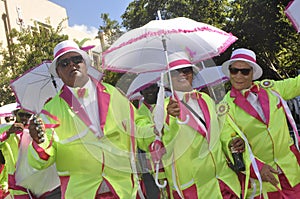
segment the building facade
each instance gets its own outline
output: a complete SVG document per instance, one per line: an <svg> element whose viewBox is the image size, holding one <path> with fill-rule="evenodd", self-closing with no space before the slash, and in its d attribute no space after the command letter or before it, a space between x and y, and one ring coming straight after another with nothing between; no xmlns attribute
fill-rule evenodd
<svg viewBox="0 0 300 199"><path fill-rule="evenodd" d="M67 35L71 40L75 39L79 41L88 38L89 40L84 43L84 46L93 46L95 47L87 51L93 61L93 67L100 68L101 51L101 47L100 40L82 31L76 30L70 26L69 28L68 20L63 20L68 18L67 12L65 8L61 6L47 0L0 0L0 11L1 15L0 26L0 42L3 47L7 47L10 41L8 36L12 29L20 30L25 28L29 28L37 24L38 28L46 28L50 26L55 28L62 22L63 29L61 33Z"/></svg>

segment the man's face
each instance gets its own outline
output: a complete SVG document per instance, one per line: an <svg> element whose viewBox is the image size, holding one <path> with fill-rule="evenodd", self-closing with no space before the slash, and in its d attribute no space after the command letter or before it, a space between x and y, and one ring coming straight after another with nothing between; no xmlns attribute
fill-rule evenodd
<svg viewBox="0 0 300 199"><path fill-rule="evenodd" d="M152 85L148 87L141 91L141 93L143 96L146 103L151 104L156 104L157 96L159 90L159 86L158 88L157 84L152 84Z"/></svg>
<svg viewBox="0 0 300 199"><path fill-rule="evenodd" d="M188 92L193 90L192 86L193 76L193 71L192 67L187 67L183 68L171 71L171 78L174 90L184 92Z"/></svg>
<svg viewBox="0 0 300 199"><path fill-rule="evenodd" d="M67 86L74 87L81 87L85 85L85 84L88 80L87 68L83 58L82 57L79 53L75 52L68 52L60 57L57 61L57 66L56 70L58 75Z"/></svg>
<svg viewBox="0 0 300 199"><path fill-rule="evenodd" d="M235 89L240 90L247 89L251 87L253 78L253 70L251 66L246 62L242 61L237 61L230 65L229 67L230 75L230 81L232 85Z"/></svg>

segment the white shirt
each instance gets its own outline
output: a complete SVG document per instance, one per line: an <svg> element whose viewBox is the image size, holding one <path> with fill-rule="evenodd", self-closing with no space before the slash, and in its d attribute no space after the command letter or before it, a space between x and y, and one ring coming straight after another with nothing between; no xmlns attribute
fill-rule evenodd
<svg viewBox="0 0 300 199"><path fill-rule="evenodd" d="M205 120L204 115L201 109L200 108L200 107L197 100L195 99L190 98L187 103L186 101L185 103L188 104L198 115L199 116L203 119L204 122ZM185 94L189 93L188 92L184 92L176 91L176 93L179 99L182 101ZM194 118L201 127L206 130L206 129L203 123L199 120L197 116L195 116L192 112L192 114Z"/></svg>
<svg viewBox="0 0 300 199"><path fill-rule="evenodd" d="M89 117L90 121L91 121L92 125L90 128L94 129L97 132L101 132L100 121L99 111L98 107L97 92L96 87L91 80L90 78L87 83L82 87L85 88L86 88L87 96L82 98L78 98L76 92L78 88L73 88L69 87L71 91L78 100L80 103L82 107L86 112Z"/></svg>

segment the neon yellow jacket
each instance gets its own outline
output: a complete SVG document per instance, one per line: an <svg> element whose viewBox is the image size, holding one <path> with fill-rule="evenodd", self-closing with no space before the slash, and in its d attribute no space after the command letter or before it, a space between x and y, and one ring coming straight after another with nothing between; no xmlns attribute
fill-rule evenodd
<svg viewBox="0 0 300 199"><path fill-rule="evenodd" d="M2 138L0 142L0 148L2 151L3 155L5 159L5 168L1 174L2 175L1 184L3 186L11 185L9 186L9 191L11 195L27 195L26 191L19 190L15 190L15 189L11 187L14 180L11 178L13 177L16 170L16 164L18 157L18 152L19 148L18 146L20 138L18 134L17 136L15 133L11 134L7 139L6 135L6 131L11 127L11 124L5 126L0 129L1 137ZM9 183L8 181L10 178L11 182Z"/></svg>
<svg viewBox="0 0 300 199"><path fill-rule="evenodd" d="M189 118L190 118L187 124L178 124L175 117L167 116L167 124L164 129L163 142L166 148L167 153L163 157L163 164L165 167L165 171L172 193L176 192L176 185L183 196L187 197L188 194L191 198L211 198L212 196L215 198L222 198L219 183L221 181L227 185L237 196L240 196L241 187L237 175L228 167L225 156L222 150L220 139L220 129L214 102L209 96L204 93L198 93L198 103L203 112L206 123L207 134L199 126L195 121L190 111L180 102L180 120L185 121L188 114ZM166 99L165 105L166 107L170 99Z"/></svg>
<svg viewBox="0 0 300 199"><path fill-rule="evenodd" d="M61 180L62 194L64 198L75 199L94 198L98 191L99 187L103 180L110 186L119 198L136 198L138 184L138 180L132 168L136 162L135 155L137 145L144 150L147 150L148 146L154 138L153 133L153 129L149 127L149 122L136 114L134 108L124 96L116 89L112 86L108 84L93 81L97 84L98 103L100 116L100 121L102 132L95 132L90 127L90 122L82 109L81 110L70 90L65 85L60 94L56 96L48 103L44 107L44 113L48 112L51 114L41 115L45 123L49 123L53 124L58 123L52 116L55 116L59 121L59 126L52 130L48 129L46 133L47 137L44 143L37 145L34 141L29 150L29 161L32 166L38 169L43 169L55 163ZM131 116L134 116L135 122L142 126L148 126L144 128L136 129ZM96 133L100 133L101 136L97 137ZM134 129L138 131L134 134L133 138ZM43 151L38 153L37 149Z"/></svg>
<svg viewBox="0 0 300 199"><path fill-rule="evenodd" d="M286 116L281 102L277 96L272 92L275 91L280 94L283 99L288 100L300 95L300 76L279 81L265 80L261 82L255 82L254 84L260 86L259 90L258 99L262 101L262 108L267 122L262 121L256 112L242 95L232 90L226 94L222 103L225 105L222 110L224 116L226 116L224 127L222 131L222 139L223 145L226 149L231 138L230 135L232 132L236 132L241 135L241 132L245 135L256 159L260 160L261 162L270 165L275 169L279 168L283 171L292 187L300 183L300 168L296 156L300 157L299 151L295 150L291 151L291 149L295 147L289 133ZM267 182L263 182L262 186L264 196L266 192L278 191L274 186ZM256 193L252 193L254 185L250 183L251 187L247 193L249 197L251 194L259 195L259 182L255 179ZM246 147L246 153L244 153L244 157L247 167L246 171L249 178L250 159L249 161L249 152ZM241 131L236 130L228 118L229 116ZM226 155L230 157L229 151Z"/></svg>

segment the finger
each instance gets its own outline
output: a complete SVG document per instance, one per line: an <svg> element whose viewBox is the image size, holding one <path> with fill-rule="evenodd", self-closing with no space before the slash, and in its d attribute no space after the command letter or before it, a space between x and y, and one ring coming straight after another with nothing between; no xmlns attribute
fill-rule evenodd
<svg viewBox="0 0 300 199"><path fill-rule="evenodd" d="M270 170L271 172L275 174L279 174L279 172L275 169L271 167Z"/></svg>
<svg viewBox="0 0 300 199"><path fill-rule="evenodd" d="M275 186L279 183L278 181L273 174L270 173L268 176L268 179L271 184Z"/></svg>

